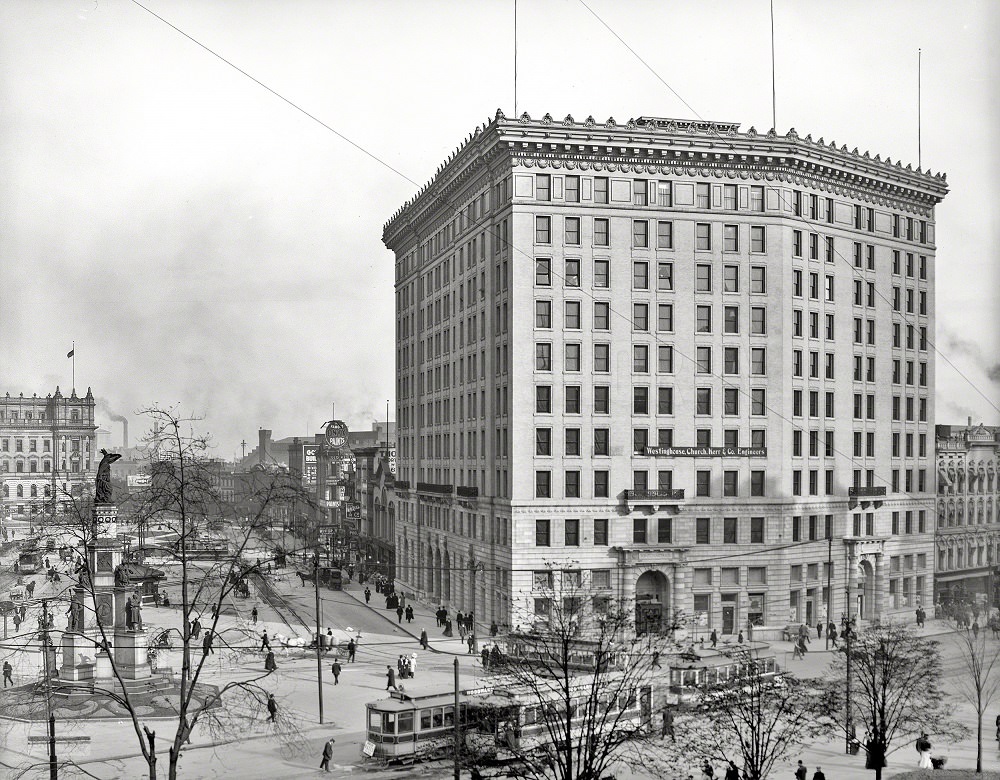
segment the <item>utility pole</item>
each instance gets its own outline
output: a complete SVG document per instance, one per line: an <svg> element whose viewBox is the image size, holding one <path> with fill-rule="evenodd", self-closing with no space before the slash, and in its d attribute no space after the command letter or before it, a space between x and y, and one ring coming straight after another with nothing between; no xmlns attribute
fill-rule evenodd
<svg viewBox="0 0 1000 780"><path fill-rule="evenodd" d="M315 596L316 622L316 647L319 721L320 725L324 723L323 691L321 641L321 625L319 583L319 549L317 548L314 554L314 574Z"/></svg>
<svg viewBox="0 0 1000 780"><path fill-rule="evenodd" d="M830 629L833 600L832 579L833 564L832 559L832 548L833 528L831 527L828 534L827 588L826 614L825 619L827 624L826 629L826 640L825 649L829 651L830 643Z"/></svg>
<svg viewBox="0 0 1000 780"><path fill-rule="evenodd" d="M850 754L851 744L852 723L851 698L851 669L852 661L851 644L853 632L850 597L850 544L845 549L845 610L843 618L844 627L846 634L846 683L845 692L846 698L845 721L845 730L846 752ZM868 746L864 745L866 750Z"/></svg>
<svg viewBox="0 0 1000 780"><path fill-rule="evenodd" d="M481 562L473 560L470 564L471 572L472 598L472 605L473 617L477 606L477 575L479 571L483 570L484 566ZM479 653L478 642L478 637L474 620L471 627L473 642L473 653Z"/></svg>
<svg viewBox="0 0 1000 780"><path fill-rule="evenodd" d="M50 780L58 780L58 767L56 751L55 728L55 719L52 712L51 689L51 677L49 643L50 639L49 628L48 599L44 599L42 603L42 620L41 643L44 661L44 670L46 685L46 705L48 713L49 770Z"/></svg>
<svg viewBox="0 0 1000 780"><path fill-rule="evenodd" d="M242 452L242 456L241 460L245 459L246 453L246 448L247 444L244 439L241 443Z"/></svg>
<svg viewBox="0 0 1000 780"><path fill-rule="evenodd" d="M456 657L454 660L454 760L453 770L454 772L454 780L460 780L460 703L459 672L459 659Z"/></svg>

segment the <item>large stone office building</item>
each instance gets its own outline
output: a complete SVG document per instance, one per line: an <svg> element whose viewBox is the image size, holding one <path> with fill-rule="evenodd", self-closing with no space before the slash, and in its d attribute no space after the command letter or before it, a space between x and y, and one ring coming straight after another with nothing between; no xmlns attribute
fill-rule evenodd
<svg viewBox="0 0 1000 780"><path fill-rule="evenodd" d="M544 614L554 590L581 582L596 595L634 600L640 627L652 628L677 609L702 628L734 633L750 624L769 626L824 619L828 586L833 590L832 618L848 610L870 620L931 602L934 558L934 357L927 340L934 331L934 208L948 192L945 178L809 137L741 132L735 123L641 118L624 123L503 117L500 112L463 141L422 190L387 222L382 239L395 255L398 452L396 532L397 574L404 588L489 620L518 624Z"/></svg>

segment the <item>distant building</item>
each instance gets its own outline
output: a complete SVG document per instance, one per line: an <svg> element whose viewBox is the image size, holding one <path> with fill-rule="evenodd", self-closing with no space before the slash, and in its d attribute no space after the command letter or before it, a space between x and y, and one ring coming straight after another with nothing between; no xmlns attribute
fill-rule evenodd
<svg viewBox="0 0 1000 780"><path fill-rule="evenodd" d="M92 488L100 455L96 446L95 399L89 387L84 397L80 397L73 391L67 398L57 387L55 393L44 398L7 395L0 399L0 481L2 485L2 509L4 515L25 517L42 516L47 512L67 512L73 497L81 497Z"/></svg>
<svg viewBox="0 0 1000 780"><path fill-rule="evenodd" d="M970 419L967 426L936 425L936 444L938 479L936 544L937 548L937 565L935 575L936 600L946 602L953 598L986 600L989 596L992 603L1000 603L1000 579L993 570L1000 564L1000 428L972 424Z"/></svg>
<svg viewBox="0 0 1000 780"><path fill-rule="evenodd" d="M699 627L731 635L751 624L773 628L852 613L869 620L903 614L932 597L934 550L934 354L927 341L934 331L935 207L948 192L945 178L805 136L739 130L739 124L640 117L626 123L504 117L476 129L384 227L383 241L395 254L398 453L396 539L398 579L426 599L500 622L547 614L548 567L596 592L634 602L639 629L658 630L673 609L692 616ZM830 570L827 536L834 538Z"/></svg>

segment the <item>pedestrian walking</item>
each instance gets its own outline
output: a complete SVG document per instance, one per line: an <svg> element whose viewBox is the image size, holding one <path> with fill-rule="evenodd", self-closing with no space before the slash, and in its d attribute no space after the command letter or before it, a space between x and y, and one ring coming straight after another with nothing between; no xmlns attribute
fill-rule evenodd
<svg viewBox="0 0 1000 780"><path fill-rule="evenodd" d="M3 686L5 689L8 685L8 683L13 687L12 672L12 667L9 661L5 660L2 667L3 675Z"/></svg>
<svg viewBox="0 0 1000 780"><path fill-rule="evenodd" d="M975 619L972 625L972 629L974 638L978 638L978 634L980 630L980 626L977 619Z"/></svg>
<svg viewBox="0 0 1000 780"><path fill-rule="evenodd" d="M709 780L714 780L715 776L714 769L708 759L704 759L701 770L703 777Z"/></svg>
<svg viewBox="0 0 1000 780"><path fill-rule="evenodd" d="M802 648L801 640L797 639L794 643L793 648L793 654L792 659L804 659Z"/></svg>
<svg viewBox="0 0 1000 780"><path fill-rule="evenodd" d="M799 637L803 644L811 643L811 640L807 626L804 623L799 625Z"/></svg>
<svg viewBox="0 0 1000 780"><path fill-rule="evenodd" d="M255 605L251 612L251 622L256 625L258 618L258 609Z"/></svg>
<svg viewBox="0 0 1000 780"><path fill-rule="evenodd" d="M812 780L826 780L825 773L824 774L819 766L814 773Z"/></svg>
<svg viewBox="0 0 1000 780"><path fill-rule="evenodd" d="M718 640L717 630L713 629L711 633L710 638L712 648L716 648Z"/></svg>
<svg viewBox="0 0 1000 780"><path fill-rule="evenodd" d="M214 636L210 630L206 631L203 642L203 655L206 656L210 654L214 654L213 643Z"/></svg>
<svg viewBox="0 0 1000 780"><path fill-rule="evenodd" d="M739 780L739 770L735 763L731 760L730 760L726 769L725 780Z"/></svg>
<svg viewBox="0 0 1000 780"><path fill-rule="evenodd" d="M468 652L470 654L474 654L474 650L476 639L474 633L470 632L467 638Z"/></svg>
<svg viewBox="0 0 1000 780"><path fill-rule="evenodd" d="M498 628L497 623L493 620L490 627L490 636L495 638L498 634Z"/></svg>
<svg viewBox="0 0 1000 780"><path fill-rule="evenodd" d="M407 605L405 608L405 617L408 624L412 622L414 615L413 609L411 605Z"/></svg>
<svg viewBox="0 0 1000 780"><path fill-rule="evenodd" d="M269 714L268 722L274 722L278 711L278 707L273 694L269 692L268 696L267 707Z"/></svg>
<svg viewBox="0 0 1000 780"><path fill-rule="evenodd" d="M401 606L397 606L396 611L397 617L397 621L400 625L404 614L404 610Z"/></svg>
<svg viewBox="0 0 1000 780"><path fill-rule="evenodd" d="M672 741L676 742L674 730L674 716L671 708L669 705L663 708L661 735L662 738L670 737Z"/></svg>
<svg viewBox="0 0 1000 780"><path fill-rule="evenodd" d="M460 611L456 613L455 622L459 632L460 638L464 640L465 636L465 626L464 617L463 613Z"/></svg>
<svg viewBox="0 0 1000 780"><path fill-rule="evenodd" d="M364 593L365 600L366 604L370 603L371 597L371 592L370 588L366 587Z"/></svg>
<svg viewBox="0 0 1000 780"><path fill-rule="evenodd" d="M659 660L660 658L660 651L653 651L652 655L651 668L662 668Z"/></svg>
<svg viewBox="0 0 1000 780"><path fill-rule="evenodd" d="M387 665L387 673L386 671L387 683L386 690L396 689L395 672L390 665Z"/></svg>
<svg viewBox="0 0 1000 780"><path fill-rule="evenodd" d="M932 747L930 742L926 733L922 733L921 737L916 741L915 746L919 756L918 763L918 768L923 769L933 769L933 765L931 761L931 751Z"/></svg>
<svg viewBox="0 0 1000 780"><path fill-rule="evenodd" d="M322 754L322 759L319 768L329 772L329 764L333 756L333 746L336 741L332 737L325 743Z"/></svg>
<svg viewBox="0 0 1000 780"><path fill-rule="evenodd" d="M796 780L807 780L807 776L808 772L807 767L803 764L802 760L798 760L797 766L795 770L794 776Z"/></svg>
<svg viewBox="0 0 1000 780"><path fill-rule="evenodd" d="M199 638L202 626L197 615L191 624L191 638L195 640Z"/></svg>
<svg viewBox="0 0 1000 780"><path fill-rule="evenodd" d="M272 650L268 649L265 659L264 667L266 672L271 672L276 671L277 667L274 654Z"/></svg>
<svg viewBox="0 0 1000 780"><path fill-rule="evenodd" d="M429 648L428 636L426 630L422 628L420 635L420 645L423 650L428 650Z"/></svg>
<svg viewBox="0 0 1000 780"><path fill-rule="evenodd" d="M348 642L347 648L348 652L348 662L355 662L356 644L353 638Z"/></svg>
<svg viewBox="0 0 1000 780"><path fill-rule="evenodd" d="M818 622L816 627L817 631L817 635L818 639L822 639L822 636L824 625L822 621Z"/></svg>
<svg viewBox="0 0 1000 780"><path fill-rule="evenodd" d="M211 611L213 621L217 620L218 616L218 605L213 603Z"/></svg>
<svg viewBox="0 0 1000 780"><path fill-rule="evenodd" d="M262 637L260 651L269 651L271 649L267 631L266 630L262 633Z"/></svg>
<svg viewBox="0 0 1000 780"><path fill-rule="evenodd" d="M488 648L484 646L480 653L482 666L487 670L489 666L490 652Z"/></svg>
<svg viewBox="0 0 1000 780"><path fill-rule="evenodd" d="M339 685L339 678L342 668L338 660L335 659L331 667L331 670L335 681L335 685Z"/></svg>
<svg viewBox="0 0 1000 780"><path fill-rule="evenodd" d="M435 613L437 622L437 627L441 627L443 623L443 616L442 618L443 607L439 606Z"/></svg>

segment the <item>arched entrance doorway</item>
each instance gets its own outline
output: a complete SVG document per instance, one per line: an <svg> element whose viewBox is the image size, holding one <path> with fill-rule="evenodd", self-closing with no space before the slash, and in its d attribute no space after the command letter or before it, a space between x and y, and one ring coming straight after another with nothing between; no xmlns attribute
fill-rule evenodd
<svg viewBox="0 0 1000 780"><path fill-rule="evenodd" d="M872 620L874 616L875 601L874 594L875 575L872 563L866 559L862 559L859 564L859 576L857 597L856 614L859 620Z"/></svg>
<svg viewBox="0 0 1000 780"><path fill-rule="evenodd" d="M638 635L650 633L661 633L668 629L669 623L670 585L668 578L661 572L651 570L643 573L636 582L635 597L635 613L636 631Z"/></svg>

